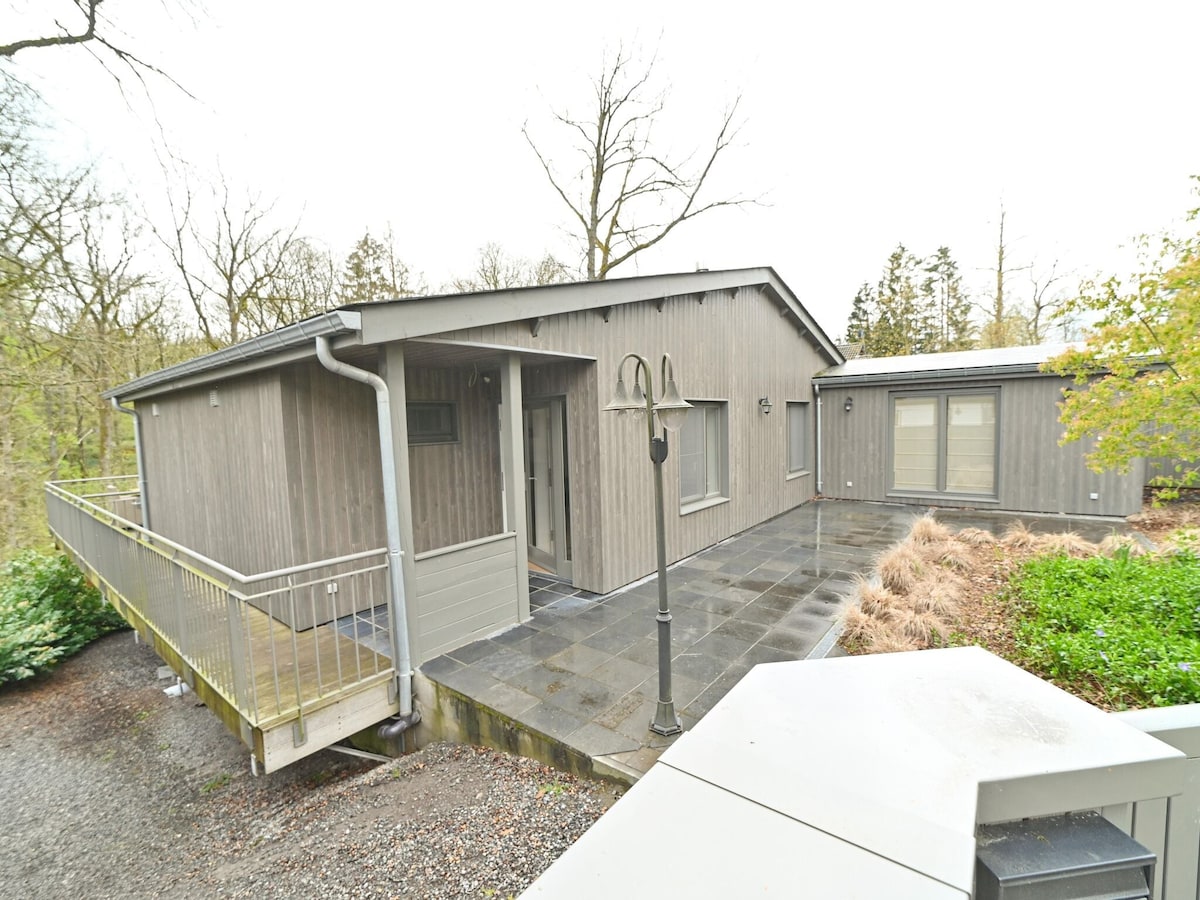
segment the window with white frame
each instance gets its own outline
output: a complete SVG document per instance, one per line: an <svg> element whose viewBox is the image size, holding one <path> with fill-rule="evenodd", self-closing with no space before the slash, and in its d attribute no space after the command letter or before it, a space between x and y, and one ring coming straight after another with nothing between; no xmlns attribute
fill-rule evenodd
<svg viewBox="0 0 1200 900"><path fill-rule="evenodd" d="M727 424L727 404L719 402L690 401L693 406L679 432L677 441L679 464L680 501L682 508L728 497Z"/></svg>
<svg viewBox="0 0 1200 900"><path fill-rule="evenodd" d="M788 474L800 473L808 470L808 441L809 427L808 423L809 407L808 402L788 402L786 406L787 410L788 446Z"/></svg>
<svg viewBox="0 0 1200 900"><path fill-rule="evenodd" d="M892 454L891 489L896 492L964 494L979 496L996 496L997 418L998 390L983 391L892 394Z"/></svg>

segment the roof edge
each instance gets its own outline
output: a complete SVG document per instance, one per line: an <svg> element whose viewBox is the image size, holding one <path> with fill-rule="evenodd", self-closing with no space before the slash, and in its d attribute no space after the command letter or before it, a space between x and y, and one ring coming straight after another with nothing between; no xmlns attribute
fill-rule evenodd
<svg viewBox="0 0 1200 900"><path fill-rule="evenodd" d="M185 378L213 371L235 363L245 362L305 345L319 337L359 332L361 325L361 316L356 310L336 309L320 315L139 377L101 393L104 399L118 399Z"/></svg>

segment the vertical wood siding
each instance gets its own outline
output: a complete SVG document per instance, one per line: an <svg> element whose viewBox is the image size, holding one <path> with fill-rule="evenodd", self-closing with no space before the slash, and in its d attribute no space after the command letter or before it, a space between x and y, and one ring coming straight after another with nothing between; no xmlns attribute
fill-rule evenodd
<svg viewBox="0 0 1200 900"><path fill-rule="evenodd" d="M791 319L755 288L664 298L661 304L647 302L614 307L606 323L601 310L588 310L548 317L534 338L526 321L466 329L442 335L448 338L594 356L585 407L573 413L588 421L568 423L589 442L571 441L575 583L590 590L607 591L651 572L655 567L652 468L649 463L644 420L601 412L615 382L617 365L624 352L638 352L654 361L656 382L662 352L671 353L679 387L685 398L728 401L730 502L681 516L679 507L678 460L673 447L664 469L668 556L674 561L811 499L815 491L812 475L787 479L786 401L812 401L810 377L827 365ZM769 417L760 413L757 399L768 395L776 407ZM583 390L567 391L568 403Z"/></svg>
<svg viewBox="0 0 1200 900"><path fill-rule="evenodd" d="M1056 404L1067 381L1054 377L1032 377L983 381L933 382L899 385L823 387L823 494L844 499L879 501L901 499L887 495L890 472L889 435L891 425L889 395L894 391L944 390L959 387L968 389L994 387L999 391L999 460L996 501L989 503L937 495L906 500L946 506L967 506L1025 512L1123 516L1140 509L1142 480L1140 469L1127 475L1091 472L1083 461L1088 448L1082 442L1059 447L1062 430ZM853 409L847 413L843 407L846 397L853 397Z"/></svg>
<svg viewBox="0 0 1200 900"><path fill-rule="evenodd" d="M415 551L419 553L497 534L502 531L501 480L499 437L499 385L497 377L486 383L471 370L459 369L406 367L406 388L408 401L450 401L457 404L459 423L459 442L451 444L416 445L408 447Z"/></svg>
<svg viewBox="0 0 1200 900"><path fill-rule="evenodd" d="M280 372L272 371L158 397L153 400L159 415L152 415L149 402L141 404L147 481L155 531L248 575L305 561L296 556L285 454L285 433L281 403ZM210 391L216 391L218 406L210 405Z"/></svg>

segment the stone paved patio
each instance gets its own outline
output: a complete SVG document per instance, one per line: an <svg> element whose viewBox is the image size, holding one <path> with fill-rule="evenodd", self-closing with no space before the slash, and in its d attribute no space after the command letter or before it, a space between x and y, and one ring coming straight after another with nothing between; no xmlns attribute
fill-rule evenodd
<svg viewBox="0 0 1200 900"><path fill-rule="evenodd" d="M759 663L803 659L812 654L831 627L854 575L868 569L877 552L899 539L924 508L828 501L804 505L713 547L669 569L668 578L672 616L673 698L685 730L696 723L751 667ZM646 771L671 741L648 731L657 699L657 577L600 597L540 575L530 574L532 621L432 660L420 667L426 676L498 712L621 771L635 775Z"/></svg>

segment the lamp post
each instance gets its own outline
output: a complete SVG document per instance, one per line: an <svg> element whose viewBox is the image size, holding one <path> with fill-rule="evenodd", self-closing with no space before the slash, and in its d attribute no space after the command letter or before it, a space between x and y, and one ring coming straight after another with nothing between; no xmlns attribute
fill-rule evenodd
<svg viewBox="0 0 1200 900"><path fill-rule="evenodd" d="M671 684L671 618L668 601L662 466L668 455L667 430L677 431L684 422L691 405L682 399L675 384L670 356L664 353L661 364L662 395L656 402L651 367L646 358L634 353L626 353L618 365L617 382L612 401L604 409L620 413L628 411L645 411L646 415L650 459L653 465L654 475L659 607L657 617L659 695L655 715L650 724L651 731L661 735L672 735L682 732L681 721L675 710ZM633 390L627 393L623 376L624 364L635 359ZM661 437L657 434L655 422L656 413L664 430ZM644 393L640 383L644 376L646 387Z"/></svg>

